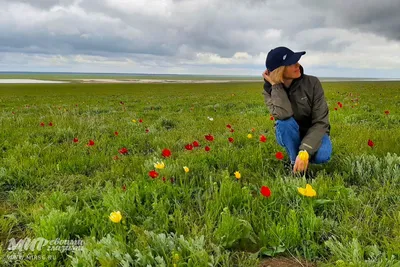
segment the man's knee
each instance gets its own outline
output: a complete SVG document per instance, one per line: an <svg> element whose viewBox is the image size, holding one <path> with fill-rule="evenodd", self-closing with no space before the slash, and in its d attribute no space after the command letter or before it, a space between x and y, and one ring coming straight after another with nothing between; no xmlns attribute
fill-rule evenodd
<svg viewBox="0 0 400 267"><path fill-rule="evenodd" d="M279 145L286 147L291 147L295 146L297 149L300 145L300 140L299 127L297 123L293 117L291 117L285 120L277 120L276 123L276 138Z"/></svg>
<svg viewBox="0 0 400 267"><path fill-rule="evenodd" d="M298 124L297 123L293 117L290 117L290 118L283 120L277 120L276 123L276 127L280 129L285 129L292 128L298 130L299 128Z"/></svg>
<svg viewBox="0 0 400 267"><path fill-rule="evenodd" d="M331 158L331 153L317 153L314 159L314 163L316 164L320 164L328 162Z"/></svg>

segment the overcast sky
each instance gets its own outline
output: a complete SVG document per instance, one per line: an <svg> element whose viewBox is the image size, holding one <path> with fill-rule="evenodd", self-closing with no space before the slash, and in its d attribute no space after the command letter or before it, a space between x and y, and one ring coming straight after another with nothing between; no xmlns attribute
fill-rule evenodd
<svg viewBox="0 0 400 267"><path fill-rule="evenodd" d="M286 46L295 51L307 51L300 61L306 73L324 77L377 77L400 78L400 0L336 0L332 1L316 0L129 0L0 0L0 71L49 71L94 72L163 73L190 74L248 75L259 76L264 69L266 55L273 47Z"/></svg>

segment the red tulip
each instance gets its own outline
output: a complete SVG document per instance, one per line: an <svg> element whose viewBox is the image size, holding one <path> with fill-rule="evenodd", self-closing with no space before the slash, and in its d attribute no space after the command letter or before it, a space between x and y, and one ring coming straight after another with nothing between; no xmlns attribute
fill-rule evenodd
<svg viewBox="0 0 400 267"><path fill-rule="evenodd" d="M267 198L271 196L271 190L266 186L262 186L260 191L263 196L267 197Z"/></svg>
<svg viewBox="0 0 400 267"><path fill-rule="evenodd" d="M94 146L94 144L95 144L93 140L89 140L88 144L86 145L89 146Z"/></svg>
<svg viewBox="0 0 400 267"><path fill-rule="evenodd" d="M141 119L139 119L139 123L142 123L144 121Z"/></svg>
<svg viewBox="0 0 400 267"><path fill-rule="evenodd" d="M234 132L234 129L230 129L230 132Z"/></svg>
<svg viewBox="0 0 400 267"><path fill-rule="evenodd" d="M171 151L169 149L165 148L164 150L163 148L162 155L162 156L166 158L171 156Z"/></svg>
<svg viewBox="0 0 400 267"><path fill-rule="evenodd" d="M79 142L78 138L74 138L73 141L75 143Z"/></svg>
<svg viewBox="0 0 400 267"><path fill-rule="evenodd" d="M214 138L210 133L209 135L205 135L205 139L209 141L213 141L214 139Z"/></svg>
<svg viewBox="0 0 400 267"><path fill-rule="evenodd" d="M338 110L336 106L334 109L336 112Z"/></svg>
<svg viewBox="0 0 400 267"><path fill-rule="evenodd" d="M48 122L50 123L47 125L52 126L53 126L53 123L52 122Z"/></svg>
<svg viewBox="0 0 400 267"><path fill-rule="evenodd" d="M267 138L263 135L261 135L260 138L260 142L266 142Z"/></svg>
<svg viewBox="0 0 400 267"><path fill-rule="evenodd" d="M122 190L125 191L126 191L126 187L125 183L122 187Z"/></svg>
<svg viewBox="0 0 400 267"><path fill-rule="evenodd" d="M231 128L231 125L229 124L226 125L227 128Z"/></svg>
<svg viewBox="0 0 400 267"><path fill-rule="evenodd" d="M116 131L114 132L115 136L118 136L120 134Z"/></svg>
<svg viewBox="0 0 400 267"><path fill-rule="evenodd" d="M41 122L40 125L42 127L46 126L45 125L44 122Z"/></svg>
<svg viewBox="0 0 400 267"><path fill-rule="evenodd" d="M148 133L149 131L149 129L146 129L145 132Z"/></svg>
<svg viewBox="0 0 400 267"><path fill-rule="evenodd" d="M119 152L121 155L125 155L129 153L128 152L127 148L123 147L125 148L121 148L119 151Z"/></svg>
<svg viewBox="0 0 400 267"><path fill-rule="evenodd" d="M373 141L369 139L368 142L368 146L372 147L370 148L374 147L374 142Z"/></svg>
<svg viewBox="0 0 400 267"><path fill-rule="evenodd" d="M271 114L270 119L272 122L274 119L274 118Z"/></svg>
<svg viewBox="0 0 400 267"><path fill-rule="evenodd" d="M385 110L384 112L387 116L388 115L390 114L389 110Z"/></svg>
<svg viewBox="0 0 400 267"><path fill-rule="evenodd" d="M210 151L210 147L208 146L207 146L205 147L205 151L208 151L206 152Z"/></svg>
<svg viewBox="0 0 400 267"><path fill-rule="evenodd" d="M193 147L199 147L199 143L196 141L193 142Z"/></svg>
<svg viewBox="0 0 400 267"><path fill-rule="evenodd" d="M284 154L281 152L277 152L275 156L278 160L282 160L284 158Z"/></svg>
<svg viewBox="0 0 400 267"><path fill-rule="evenodd" d="M154 179L154 178L158 177L159 174L154 170L153 170L151 171L150 171L148 175L152 178Z"/></svg>
<svg viewBox="0 0 400 267"><path fill-rule="evenodd" d="M192 150L193 148L194 147L190 144L186 144L188 145L185 145L186 150Z"/></svg>
<svg viewBox="0 0 400 267"><path fill-rule="evenodd" d="M119 158L116 154L113 158L113 160L119 160Z"/></svg>
<svg viewBox="0 0 400 267"><path fill-rule="evenodd" d="M234 139L231 137L229 137L228 140L231 144L232 143L234 142Z"/></svg>

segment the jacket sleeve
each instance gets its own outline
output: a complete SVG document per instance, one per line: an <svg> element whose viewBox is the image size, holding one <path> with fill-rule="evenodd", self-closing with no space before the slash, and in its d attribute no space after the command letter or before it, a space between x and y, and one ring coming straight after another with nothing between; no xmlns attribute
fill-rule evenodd
<svg viewBox="0 0 400 267"><path fill-rule="evenodd" d="M323 89L321 84L318 78L313 89L312 115L312 126L308 130L301 143L299 150L306 150L310 156L314 155L318 150L321 145L322 139L324 135L328 132L329 128L329 112Z"/></svg>
<svg viewBox="0 0 400 267"><path fill-rule="evenodd" d="M293 113L290 101L284 88L282 84L276 84L272 86L271 94L266 91L267 90L263 90L264 99L267 106L270 112L276 120L284 120L289 118L293 116Z"/></svg>

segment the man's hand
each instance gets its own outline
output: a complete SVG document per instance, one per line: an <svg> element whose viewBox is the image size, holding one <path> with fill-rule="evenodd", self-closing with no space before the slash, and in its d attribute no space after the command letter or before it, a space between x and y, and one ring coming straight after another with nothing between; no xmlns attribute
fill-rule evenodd
<svg viewBox="0 0 400 267"><path fill-rule="evenodd" d="M304 150L305 151L300 151L296 159L293 170L294 173L299 172L304 172L307 170L309 162L309 156L308 152Z"/></svg>
<svg viewBox="0 0 400 267"><path fill-rule="evenodd" d="M272 85L276 84L274 83L269 75L270 75L270 73L268 69L266 69L262 74L263 78L268 81L271 85Z"/></svg>

